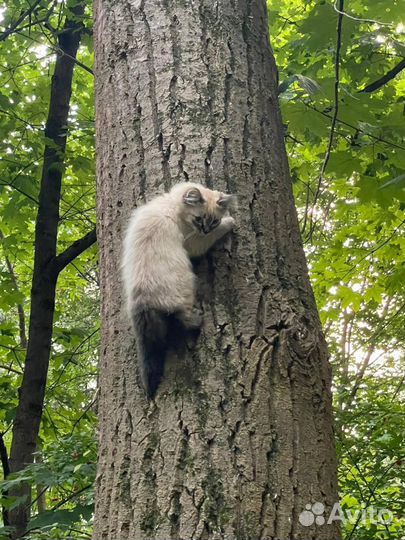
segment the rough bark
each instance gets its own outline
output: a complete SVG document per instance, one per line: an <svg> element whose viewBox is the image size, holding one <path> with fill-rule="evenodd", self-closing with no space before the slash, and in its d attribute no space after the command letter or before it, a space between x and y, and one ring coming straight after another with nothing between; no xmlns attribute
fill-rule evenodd
<svg viewBox="0 0 405 540"><path fill-rule="evenodd" d="M45 132L48 141L45 146L39 197L39 206L36 221L34 266L32 282L29 332L22 384L19 391L19 401L14 422L10 458L11 472L19 471L33 462L42 414L51 346L56 287L59 272L77 255L95 242L95 232L90 233L57 256L57 236L59 221L59 208L70 99L74 66L83 26L81 19L84 12L84 2L74 2L58 39L60 51L55 64L55 70L52 78L50 102ZM29 518L30 508L30 486L24 485L11 494L26 497L25 502L10 512L10 525L15 528L15 537L20 537L24 532Z"/></svg>
<svg viewBox="0 0 405 540"><path fill-rule="evenodd" d="M254 539L297 538L337 539L340 533L335 525L302 527L297 517L307 504L319 501L329 509L337 499L335 456L330 393L330 369L299 233L276 95L277 71L269 44L266 7L264 0L127 1L95 0L95 10L98 208L98 237L101 253L102 325L99 414L100 440L94 539L129 538L189 539L220 538ZM155 402L148 404L140 387L133 337L122 306L120 278L121 239L131 209L177 181L187 179L239 194L238 231L195 265L198 276L199 301L204 308L204 324L197 346L170 357Z"/></svg>

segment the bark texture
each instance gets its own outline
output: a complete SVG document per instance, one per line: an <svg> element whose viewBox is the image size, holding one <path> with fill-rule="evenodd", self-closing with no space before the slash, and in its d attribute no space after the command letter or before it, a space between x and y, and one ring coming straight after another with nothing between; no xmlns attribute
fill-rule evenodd
<svg viewBox="0 0 405 540"><path fill-rule="evenodd" d="M263 0L130 0L95 0L98 174L98 236L101 252L102 306L102 336L99 407L100 445L94 539L132 538L181 539L233 538L238 539L338 539L340 533L335 525L302 526L297 518L307 503L322 502L329 511L337 497L335 456L330 393L330 369L299 234L276 94L277 72L269 44L266 5ZM237 231L194 266L198 275L199 300L204 310L204 326L196 347L186 347L169 359L155 402L148 404L140 388L134 342L121 300L120 261L122 234L131 209L178 181L189 180L238 194Z"/></svg>

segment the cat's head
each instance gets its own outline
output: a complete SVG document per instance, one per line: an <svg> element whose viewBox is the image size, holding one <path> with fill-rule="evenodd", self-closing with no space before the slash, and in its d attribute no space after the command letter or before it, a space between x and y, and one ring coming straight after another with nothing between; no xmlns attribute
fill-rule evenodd
<svg viewBox="0 0 405 540"><path fill-rule="evenodd" d="M233 195L211 190L201 185L191 184L188 187L186 183L182 192L182 200L181 215L182 219L192 226L198 233L203 235L209 233L219 225L222 219L227 213L236 200L236 196Z"/></svg>

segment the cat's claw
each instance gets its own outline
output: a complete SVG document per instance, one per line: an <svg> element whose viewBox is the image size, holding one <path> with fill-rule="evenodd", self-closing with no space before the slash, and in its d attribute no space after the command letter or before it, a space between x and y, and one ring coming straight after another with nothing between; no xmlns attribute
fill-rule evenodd
<svg viewBox="0 0 405 540"><path fill-rule="evenodd" d="M234 218L230 216L228 216L223 218L221 224L228 230L226 231L231 231L234 227L236 223Z"/></svg>

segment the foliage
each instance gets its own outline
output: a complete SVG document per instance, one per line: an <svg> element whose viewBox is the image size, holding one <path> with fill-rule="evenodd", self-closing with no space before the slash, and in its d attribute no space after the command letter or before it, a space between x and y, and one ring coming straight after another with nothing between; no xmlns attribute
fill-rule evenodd
<svg viewBox="0 0 405 540"><path fill-rule="evenodd" d="M280 101L286 129L286 140L300 221L318 306L330 346L333 368L342 509L356 509L372 505L392 510L395 520L386 525L364 521L345 524L346 538L402 538L405 534L405 523L400 511L404 504L405 458L401 446L404 412L405 241L403 237L405 200L404 127L405 78L404 71L372 93L360 91L395 67L405 56L403 5L399 0L353 0L348 4L338 2L348 14L339 16L331 0L271 0L269 4L270 34L280 73ZM33 236L45 137L44 129L59 28L69 7L65 2L35 1L15 0L12 5L0 7L2 33L1 37L0 144L0 288L0 429L9 448L11 424L15 413L24 360L33 260ZM36 463L1 483L2 504L9 508L18 502L7 496L7 490L24 479L46 493L46 512L33 497L29 538L85 537L90 532L95 455L94 418L98 337L98 284L96 251L93 247L70 265L60 275L46 401ZM73 87L58 244L59 251L94 227L94 127L91 26L89 2Z"/></svg>
<svg viewBox="0 0 405 540"><path fill-rule="evenodd" d="M399 1L385 2L356 1L342 4L348 15L341 15L341 35L338 31L339 15L330 1L271 1L269 6L270 32L280 74L280 98L295 195L313 284L333 363L342 508L381 507L393 511L395 520L392 525L374 525L370 523L345 523L346 538L404 538L405 522L401 513L405 496L405 480L402 439L405 404L404 382L405 264L404 216L405 200L404 124L405 82L404 72L374 92L362 92L362 88L379 79L401 61L405 54L405 38L403 20L403 3ZM336 123L332 128L337 107Z"/></svg>
<svg viewBox="0 0 405 540"><path fill-rule="evenodd" d="M45 137L44 127L49 105L50 85L57 48L57 34L63 23L66 12L73 4L40 1L31 3L35 7L0 44L1 65L0 118L1 139L0 210L0 286L3 292L0 305L0 429L9 448L11 433L10 427L14 416L23 366L28 328L33 257L34 230ZM47 510L41 514L33 498L32 538L52 538L85 536L91 516L92 489L80 490L93 483L95 456L94 416L96 364L98 341L98 284L96 250L92 248L64 270L59 279L49 375L39 446L41 450L36 463L21 473L33 486L40 485L45 492ZM93 228L95 216L93 76L86 69L77 66L75 70L69 122L69 133L64 175L58 243L59 252ZM28 3L22 0L1 7L1 26L10 29L27 11ZM86 30L79 53L79 62L85 66L92 66L90 6L85 20ZM1 488L5 492L12 482L21 481L21 474L14 479L10 476Z"/></svg>
<svg viewBox="0 0 405 540"><path fill-rule="evenodd" d="M58 439L56 445L53 440L51 445L47 444L42 447L42 454L47 458L46 463L38 462L27 467L22 471L9 476L1 485L3 493L23 481L28 481L37 491L33 501L34 505L40 493L46 490L50 505L49 509L36 514L29 522L27 538L59 538L67 534L71 535L80 523L80 537L88 535L88 522L91 518L93 510L93 485L95 474L95 465L96 451L92 426L86 432L82 429L80 433L65 436ZM2 499L2 504L10 508L18 502L7 496Z"/></svg>

